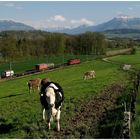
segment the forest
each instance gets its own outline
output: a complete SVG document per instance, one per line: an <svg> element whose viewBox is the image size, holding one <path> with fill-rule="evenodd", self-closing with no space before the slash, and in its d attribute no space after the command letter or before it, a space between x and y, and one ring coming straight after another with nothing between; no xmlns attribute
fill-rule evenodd
<svg viewBox="0 0 140 140"><path fill-rule="evenodd" d="M104 34L100 33L92 32L88 32L81 34L75 35L71 35L59 33L53 33L41 31L3 31L5 32L0 32L0 60L4 62L13 61L15 61L20 58L33 56L37 56L37 57L46 55L64 55L68 54L81 55L101 55L105 54L106 50L111 49L127 48L136 46L138 43L131 39L123 39L119 38L111 39L107 39Z"/></svg>

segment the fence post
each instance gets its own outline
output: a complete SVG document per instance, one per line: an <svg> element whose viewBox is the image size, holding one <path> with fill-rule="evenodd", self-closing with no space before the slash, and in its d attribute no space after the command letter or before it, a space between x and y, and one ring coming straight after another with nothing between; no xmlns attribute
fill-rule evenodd
<svg viewBox="0 0 140 140"><path fill-rule="evenodd" d="M126 111L124 113L123 126L123 138L130 138L130 124L131 120L130 122L131 118L131 113Z"/></svg>

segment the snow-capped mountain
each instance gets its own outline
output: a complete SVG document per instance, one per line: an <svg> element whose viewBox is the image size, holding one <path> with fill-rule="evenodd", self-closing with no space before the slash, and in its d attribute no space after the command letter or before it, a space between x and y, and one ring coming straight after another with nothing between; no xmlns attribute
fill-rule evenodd
<svg viewBox="0 0 140 140"><path fill-rule="evenodd" d="M60 32L70 34L76 34L83 33L87 31L96 32L102 32L108 30L124 29L140 29L140 18L136 18L125 16L121 16L119 17L113 18L113 19L107 22L94 26L80 26L76 28L70 29L61 30L57 31Z"/></svg>

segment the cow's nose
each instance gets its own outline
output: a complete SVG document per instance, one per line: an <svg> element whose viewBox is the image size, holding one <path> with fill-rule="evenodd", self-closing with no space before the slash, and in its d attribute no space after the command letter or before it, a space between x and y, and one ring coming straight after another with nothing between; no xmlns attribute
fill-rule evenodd
<svg viewBox="0 0 140 140"><path fill-rule="evenodd" d="M54 105L55 104L50 104L50 107L53 107Z"/></svg>

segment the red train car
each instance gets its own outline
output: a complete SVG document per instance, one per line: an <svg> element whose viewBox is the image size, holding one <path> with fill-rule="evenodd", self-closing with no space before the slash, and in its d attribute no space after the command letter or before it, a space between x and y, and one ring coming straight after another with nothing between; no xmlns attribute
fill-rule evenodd
<svg viewBox="0 0 140 140"><path fill-rule="evenodd" d="M67 62L68 65L72 65L81 63L80 59L72 59L68 60L68 64Z"/></svg>
<svg viewBox="0 0 140 140"><path fill-rule="evenodd" d="M48 69L48 65L44 63L43 64L39 64L35 65L36 70L40 71Z"/></svg>

